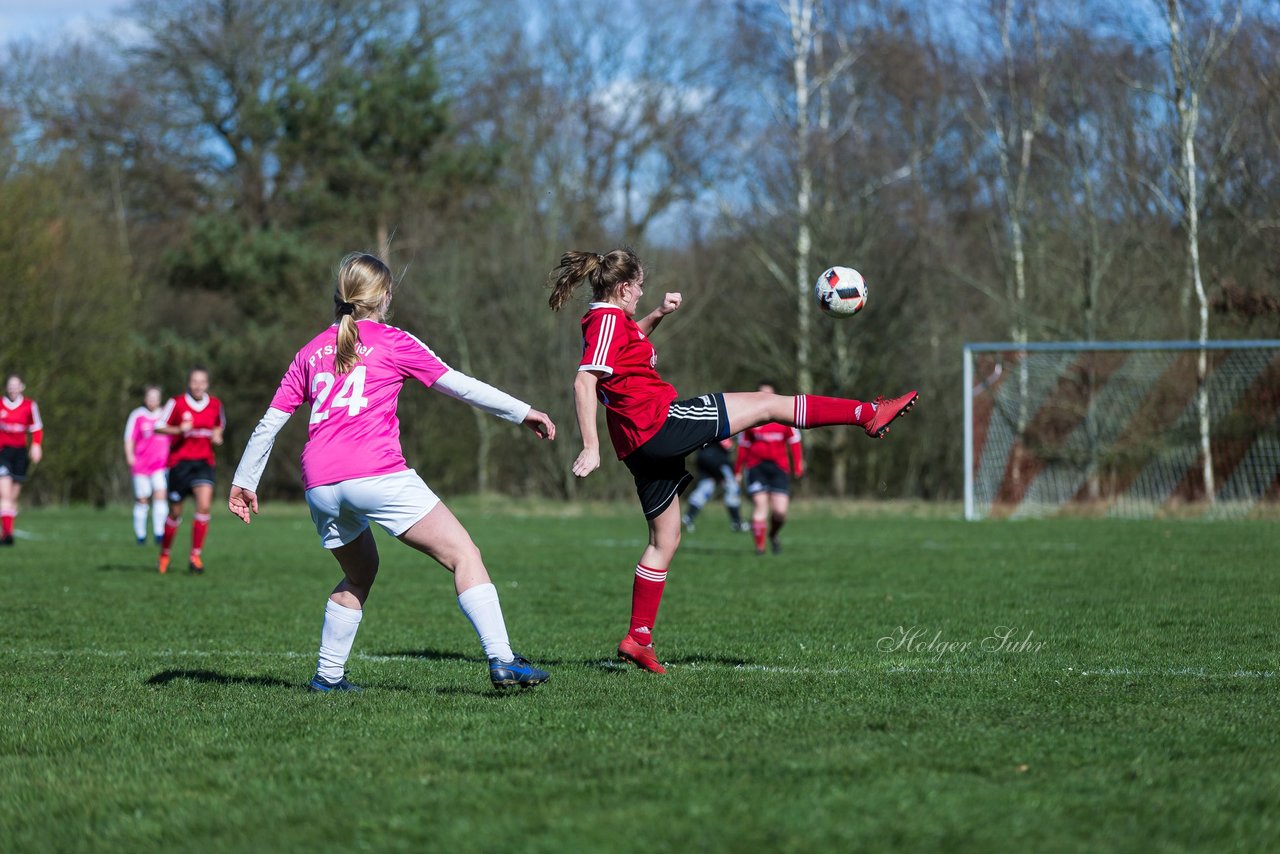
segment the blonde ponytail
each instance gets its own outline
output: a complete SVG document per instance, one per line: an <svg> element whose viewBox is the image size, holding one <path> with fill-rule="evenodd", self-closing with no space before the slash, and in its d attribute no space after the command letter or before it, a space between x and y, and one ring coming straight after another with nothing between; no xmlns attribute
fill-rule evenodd
<svg viewBox="0 0 1280 854"><path fill-rule="evenodd" d="M335 359L335 372L339 375L349 373L359 361L357 349L360 340L359 329L356 321L367 318L382 319L387 296L392 289L394 282L391 272L381 260L367 253L350 253L341 260L334 296L336 321L338 325L337 348Z"/></svg>

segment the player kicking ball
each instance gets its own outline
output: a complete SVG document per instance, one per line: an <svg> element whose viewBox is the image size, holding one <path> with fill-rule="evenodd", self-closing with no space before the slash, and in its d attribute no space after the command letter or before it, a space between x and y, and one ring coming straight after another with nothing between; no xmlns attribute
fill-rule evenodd
<svg viewBox="0 0 1280 854"><path fill-rule="evenodd" d="M461 523L405 461L399 441L397 398L409 378L513 423L525 425L543 439L554 439L555 426L547 415L501 391L448 367L418 338L384 322L392 300L393 274L375 256L355 253L342 260L335 295L335 322L297 352L267 411L252 434L235 474L228 509L247 524L258 511L257 487L277 433L300 405L310 405L308 436L301 459L306 499L323 546L335 556L345 576L330 595L325 611L316 673L307 686L317 692L361 690L346 678L346 665L380 561L369 521L373 521L406 544L432 557L453 574L459 607L475 629L487 658L490 681L496 688L535 686L547 680L549 675L512 650L497 593L478 550Z"/></svg>
<svg viewBox="0 0 1280 854"><path fill-rule="evenodd" d="M649 338L665 316L681 308L681 293L666 293L658 307L637 321L635 317L644 286L644 270L637 256L627 248L604 253L569 251L552 274L551 309L560 310L580 284L588 283L593 297L581 322L583 347L574 385L574 401L584 447L571 467L575 476L585 478L600 466L600 448L596 423L598 401L605 405L608 432L618 457L631 470L649 531L649 542L635 568L630 627L618 647L619 656L650 672L665 673L652 644L652 635L669 568L681 541L681 517L678 498L692 480L683 463L686 454L752 427L773 422L803 429L839 425L859 426L872 438L883 438L893 420L904 414L917 402L917 392L871 402L811 395L787 396L766 392L708 394L685 399L656 372L657 354Z"/></svg>

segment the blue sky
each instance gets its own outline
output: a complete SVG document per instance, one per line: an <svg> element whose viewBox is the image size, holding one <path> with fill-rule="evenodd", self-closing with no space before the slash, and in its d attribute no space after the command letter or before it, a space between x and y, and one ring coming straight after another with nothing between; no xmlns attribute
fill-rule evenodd
<svg viewBox="0 0 1280 854"><path fill-rule="evenodd" d="M120 0L0 0L0 43L25 38L45 39L57 37L64 34L85 34L94 24L110 21L112 11L126 5Z"/></svg>

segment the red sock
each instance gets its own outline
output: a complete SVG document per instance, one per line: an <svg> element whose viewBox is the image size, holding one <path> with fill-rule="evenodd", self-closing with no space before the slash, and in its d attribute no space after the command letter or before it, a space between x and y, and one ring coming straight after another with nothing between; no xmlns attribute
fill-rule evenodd
<svg viewBox="0 0 1280 854"><path fill-rule="evenodd" d="M208 530L210 515L197 513L193 518L192 543L192 555L199 556Z"/></svg>
<svg viewBox="0 0 1280 854"><path fill-rule="evenodd" d="M181 523L181 517L175 519L168 515L165 520L165 524L161 548L161 555L170 555L173 539Z"/></svg>
<svg viewBox="0 0 1280 854"><path fill-rule="evenodd" d="M766 522L763 520L756 520L752 519L752 530L755 546L758 551L763 551L765 547L766 527Z"/></svg>
<svg viewBox="0 0 1280 854"><path fill-rule="evenodd" d="M652 641L652 629L655 622L664 588L667 573L667 569L657 569L638 564L635 571L631 620L628 636L640 645L649 645Z"/></svg>
<svg viewBox="0 0 1280 854"><path fill-rule="evenodd" d="M0 535L7 537L12 537L16 512L6 511L0 517Z"/></svg>
<svg viewBox="0 0 1280 854"><path fill-rule="evenodd" d="M875 413L875 404L856 400L809 395L797 395L794 399L793 418L796 428L810 428L835 425L851 425L865 426L870 423Z"/></svg>

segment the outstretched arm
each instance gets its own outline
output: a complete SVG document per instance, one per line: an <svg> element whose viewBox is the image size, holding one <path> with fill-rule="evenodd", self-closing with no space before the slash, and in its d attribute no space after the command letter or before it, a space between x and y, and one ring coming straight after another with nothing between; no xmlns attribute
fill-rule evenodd
<svg viewBox="0 0 1280 854"><path fill-rule="evenodd" d="M450 368L446 373L439 377L431 387L502 419L525 425L541 438L554 440L555 425L545 413L534 409L528 404L488 384Z"/></svg>
<svg viewBox="0 0 1280 854"><path fill-rule="evenodd" d="M596 371L584 370L577 373L574 384L574 399L576 416L584 447L573 464L572 471L576 476L584 478L600 466L600 456L597 423L597 402L596 389L600 375Z"/></svg>
<svg viewBox="0 0 1280 854"><path fill-rule="evenodd" d="M648 315L637 321L637 325L645 336L649 336L665 316L675 311L680 307L682 300L682 295L677 292L665 294L662 304Z"/></svg>

